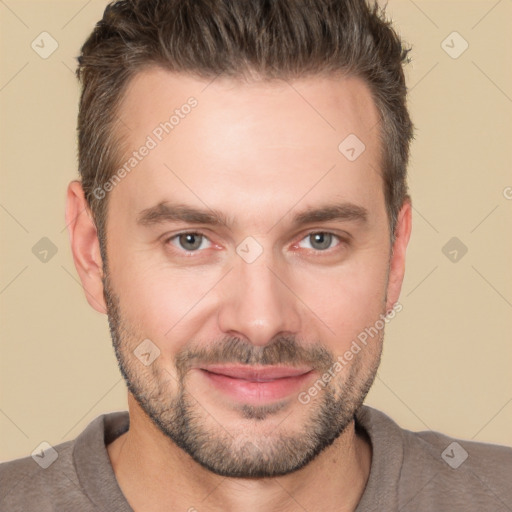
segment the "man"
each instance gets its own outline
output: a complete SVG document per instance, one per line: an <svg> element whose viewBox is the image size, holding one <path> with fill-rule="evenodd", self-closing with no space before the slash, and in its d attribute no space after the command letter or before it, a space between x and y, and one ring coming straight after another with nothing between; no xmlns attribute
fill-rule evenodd
<svg viewBox="0 0 512 512"><path fill-rule="evenodd" d="M379 365L385 324L402 309L399 300L411 227L411 199L407 193L406 170L413 127L407 111L403 66L408 54L381 10L360 0L168 0L127 0L110 4L82 49L77 73L83 85L78 122L80 180L69 184L66 215L74 260L90 306L107 314L115 352L128 387L129 412L109 413L96 418L77 438L52 448L59 457L44 468L29 457L2 464L1 510L231 511L512 510L512 448L455 440L437 432L409 433L378 410L362 405Z"/></svg>

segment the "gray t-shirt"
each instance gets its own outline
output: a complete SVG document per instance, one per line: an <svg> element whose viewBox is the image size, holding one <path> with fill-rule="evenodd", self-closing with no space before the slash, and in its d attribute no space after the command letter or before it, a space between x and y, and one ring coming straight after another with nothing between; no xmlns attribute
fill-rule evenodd
<svg viewBox="0 0 512 512"><path fill-rule="evenodd" d="M431 431L415 433L401 428L385 414L367 406L363 406L356 415L356 427L366 432L371 442L373 451L370 474L365 490L356 512L385 512L390 511L413 512L473 511L512 512L512 448L496 445L459 440ZM127 410L102 415L93 420L75 440L65 442L36 454L0 464L0 512L39 512L60 511L99 512L133 512L117 483L106 448L107 444L126 431L129 426L129 416Z"/></svg>

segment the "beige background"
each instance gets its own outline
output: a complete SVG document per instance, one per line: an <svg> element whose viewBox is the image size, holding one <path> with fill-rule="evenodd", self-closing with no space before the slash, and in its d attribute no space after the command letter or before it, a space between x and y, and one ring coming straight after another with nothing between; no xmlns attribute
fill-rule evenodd
<svg viewBox="0 0 512 512"><path fill-rule="evenodd" d="M435 429L457 437L512 445L512 342L512 199L511 157L512 153L512 1L389 1L388 10L404 38L413 45L412 61L407 70L412 118L417 128L410 169L410 184L414 208L413 231L401 301L404 309L387 328L382 367L366 402L386 412L401 425L412 430ZM1 352L0 369L0 461L29 454L42 440L55 444L76 437L94 417L107 411L126 409L126 391L113 354L106 317L92 310L87 303L72 261L64 218L65 193L68 182L77 177L75 129L78 93L74 72L79 47L103 12L106 1L26 1L4 0L0 3L1 28L0 129L2 185L0 191L1 264L0 269ZM54 54L43 60L30 46L42 31L49 32L59 45ZM444 51L441 43L455 30L470 44L467 50L455 60ZM58 252L44 264L31 251L42 237L50 238ZM455 236L468 248L468 253L454 263L441 250ZM452 52L462 49L461 40L452 36L446 41Z"/></svg>

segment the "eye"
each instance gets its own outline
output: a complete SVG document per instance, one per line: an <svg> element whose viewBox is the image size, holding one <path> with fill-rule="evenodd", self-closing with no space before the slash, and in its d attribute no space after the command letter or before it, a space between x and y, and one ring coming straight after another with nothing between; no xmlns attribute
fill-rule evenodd
<svg viewBox="0 0 512 512"><path fill-rule="evenodd" d="M320 251L325 251L331 247L333 240L337 239L341 241L341 240L338 236L328 232L313 232L315 233L310 233L299 242L299 246L304 247L300 244L305 240L311 240L310 247L305 247Z"/></svg>
<svg viewBox="0 0 512 512"><path fill-rule="evenodd" d="M166 243L170 243L179 249L183 249L187 252L196 252L200 249L204 249L209 247L205 247L204 243L208 240L203 234L195 232L187 232L174 235L166 240Z"/></svg>

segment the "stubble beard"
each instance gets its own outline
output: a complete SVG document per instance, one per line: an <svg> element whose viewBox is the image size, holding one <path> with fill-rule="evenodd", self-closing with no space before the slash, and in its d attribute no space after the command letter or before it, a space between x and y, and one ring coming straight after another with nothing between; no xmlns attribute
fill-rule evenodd
<svg viewBox="0 0 512 512"><path fill-rule="evenodd" d="M144 412L160 431L204 468L220 476L248 478L274 477L288 474L303 468L329 446L351 425L373 382L380 362L383 332L373 347L365 347L366 359L358 353L350 366L346 368L307 405L300 403L294 395L290 400L264 405L243 404L236 407L245 428L224 426L214 419L186 384L187 373L193 360L250 364L291 364L312 363L320 375L335 364L336 356L319 345L312 348L298 345L294 337L279 337L263 347L256 347L238 338L229 337L215 343L212 349L184 350L177 355L175 367L170 371L162 366L158 358L147 368L132 353L145 336L138 336L138 329L131 328L121 314L119 298L112 289L107 270L103 280L110 332L120 371L126 382L128 389ZM302 424L286 431L286 409L304 408L308 406L308 414ZM285 415L284 420L270 431L264 427L265 421L282 411ZM344 371L349 375L341 380ZM246 428L249 420L251 428Z"/></svg>

